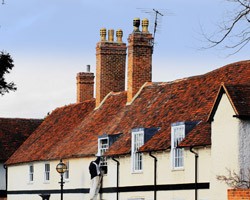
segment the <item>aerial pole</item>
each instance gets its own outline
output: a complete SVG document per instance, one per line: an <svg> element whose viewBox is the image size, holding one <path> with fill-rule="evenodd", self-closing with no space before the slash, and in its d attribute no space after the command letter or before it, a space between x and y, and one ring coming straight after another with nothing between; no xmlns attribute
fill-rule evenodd
<svg viewBox="0 0 250 200"><path fill-rule="evenodd" d="M155 9L152 10L155 12L155 18L154 27L153 38L153 43L152 50L154 50L154 46L155 42L154 41L155 41L155 37L158 23L158 15L162 16L164 15L157 10Z"/></svg>

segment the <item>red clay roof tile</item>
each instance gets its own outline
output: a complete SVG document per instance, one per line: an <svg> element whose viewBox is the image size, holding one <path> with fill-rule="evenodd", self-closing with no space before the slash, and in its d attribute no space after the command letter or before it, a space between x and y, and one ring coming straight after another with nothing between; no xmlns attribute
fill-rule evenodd
<svg viewBox="0 0 250 200"><path fill-rule="evenodd" d="M217 96L214 102L214 104L212 108L208 117L208 121L212 121L222 96L225 92L235 112L235 116L242 118L250 117L250 84L237 84L231 85L222 83L222 84L217 94Z"/></svg>
<svg viewBox="0 0 250 200"><path fill-rule="evenodd" d="M203 121L189 133L187 138L183 141L183 145L207 145L211 144L210 134L210 124L205 122L209 114L218 90L222 82L229 84L245 84L250 82L250 61L244 61L228 65L203 75L182 79L176 81L164 83L149 83L145 85L138 95L130 105L126 105L126 92L114 93L110 94L98 109L94 109L94 101L86 102L80 104L76 104L60 108L53 112L12 157L8 160L7 164L11 164L23 162L28 162L36 160L45 160L74 157L81 157L93 155L97 153L97 141L98 135L123 133L118 140L112 145L107 153L108 156L122 155L130 153L131 143L131 129L139 127L151 128L152 127L159 127L160 131L153 136L140 150L143 151L152 151L165 150L170 147L170 139L171 123L182 121Z"/></svg>
<svg viewBox="0 0 250 200"><path fill-rule="evenodd" d="M6 161L19 147L30 135L42 122L44 120L36 119L31 119L11 118L0 118L0 161Z"/></svg>

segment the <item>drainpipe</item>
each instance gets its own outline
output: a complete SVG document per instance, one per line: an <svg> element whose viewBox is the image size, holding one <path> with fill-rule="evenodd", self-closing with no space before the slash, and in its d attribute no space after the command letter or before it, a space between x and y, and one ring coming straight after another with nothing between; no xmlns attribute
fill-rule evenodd
<svg viewBox="0 0 250 200"><path fill-rule="evenodd" d="M195 200L198 200L198 157L199 157L197 152L194 152L193 149L195 147L190 147L190 152L194 154L195 156Z"/></svg>
<svg viewBox="0 0 250 200"><path fill-rule="evenodd" d="M151 152L149 152L149 154L153 159L154 157L154 200L157 200L157 193L155 192L157 192L156 188L157 180L157 158L151 154L153 153Z"/></svg>
<svg viewBox="0 0 250 200"><path fill-rule="evenodd" d="M6 181L5 179L6 187L6 193L8 190L8 169L6 165L4 164L3 166L5 170L5 174L6 172L5 177Z"/></svg>
<svg viewBox="0 0 250 200"><path fill-rule="evenodd" d="M116 193L117 191L116 196L116 200L119 200L119 170L120 162L113 157L112 156L112 160L116 162L117 164L117 180L116 184L117 182L116 189Z"/></svg>

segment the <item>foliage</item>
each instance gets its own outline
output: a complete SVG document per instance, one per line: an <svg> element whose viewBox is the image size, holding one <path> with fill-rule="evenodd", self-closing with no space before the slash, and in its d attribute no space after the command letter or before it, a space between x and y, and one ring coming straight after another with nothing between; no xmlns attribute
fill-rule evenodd
<svg viewBox="0 0 250 200"><path fill-rule="evenodd" d="M227 176L223 175L218 175L216 176L217 180L222 181L220 182L225 182L228 186L234 188L234 189L243 188L250 188L250 167L245 174L242 169L241 171L240 169L240 173L237 173L228 169L227 168L228 174Z"/></svg>
<svg viewBox="0 0 250 200"><path fill-rule="evenodd" d="M4 94L9 92L10 91L15 91L16 89L16 87L14 83L13 82L9 82L9 84L5 79L5 74L6 74L10 73L10 69L11 71L14 66L13 61L13 60L9 53L4 53L3 51L1 52L0 53L0 95L4 95Z"/></svg>

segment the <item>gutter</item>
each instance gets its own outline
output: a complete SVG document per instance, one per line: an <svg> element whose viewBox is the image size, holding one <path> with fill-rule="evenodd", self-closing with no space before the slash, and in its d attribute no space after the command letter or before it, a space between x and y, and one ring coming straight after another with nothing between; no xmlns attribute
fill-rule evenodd
<svg viewBox="0 0 250 200"><path fill-rule="evenodd" d="M5 174L6 172L5 177L6 181L5 179L6 187L6 193L8 190L8 169L6 165L4 164L3 166L5 170Z"/></svg>
<svg viewBox="0 0 250 200"><path fill-rule="evenodd" d="M152 157L154 160L154 200L157 200L157 192L156 188L157 180L157 159L154 155L153 157L151 150L149 153L150 157Z"/></svg>
<svg viewBox="0 0 250 200"><path fill-rule="evenodd" d="M195 200L198 200L198 158L199 156L197 152L193 151L193 148L195 147L190 147L190 152L194 154L195 156Z"/></svg>
<svg viewBox="0 0 250 200"><path fill-rule="evenodd" d="M243 119L250 119L250 116L248 115L233 115L233 117L237 118L245 120Z"/></svg>
<svg viewBox="0 0 250 200"><path fill-rule="evenodd" d="M113 157L112 156L112 160L116 162L117 164L117 177L116 177L117 179L116 182L117 180L116 185L116 200L119 200L119 170L120 162Z"/></svg>

